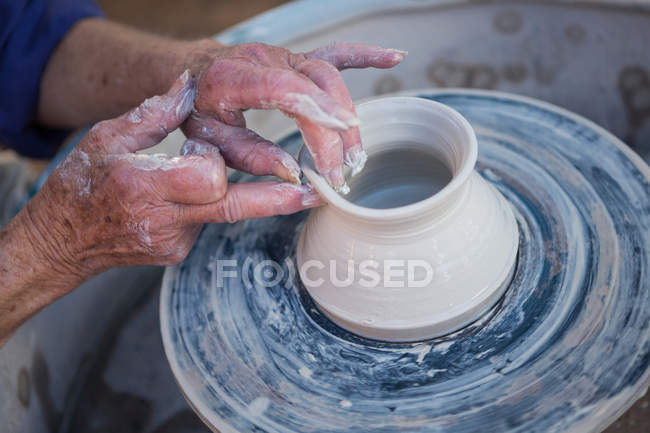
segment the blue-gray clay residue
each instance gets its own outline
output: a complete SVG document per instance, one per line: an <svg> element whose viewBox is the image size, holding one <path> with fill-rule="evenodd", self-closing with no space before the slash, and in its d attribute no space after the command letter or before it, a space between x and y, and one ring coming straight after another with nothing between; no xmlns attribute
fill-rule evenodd
<svg viewBox="0 0 650 433"><path fill-rule="evenodd" d="M271 259L285 264L285 271L291 271L291 258L306 213L206 227L185 263L167 270L161 304L162 333L171 366L191 404L220 431L262 432L422 432L581 431L604 427L643 393L649 384L650 340L650 184L648 167L617 144L612 136L588 122L547 105L493 93L442 91L423 95L459 110L475 128L479 139L479 172L513 203L520 228L520 251L513 283L498 306L478 322L450 336L414 344L389 344L361 339L341 329L322 316L299 285L287 288L286 280L271 288L245 284L244 279L224 279L223 287L217 287L215 259ZM302 144L297 132L280 143L294 153Z"/></svg>

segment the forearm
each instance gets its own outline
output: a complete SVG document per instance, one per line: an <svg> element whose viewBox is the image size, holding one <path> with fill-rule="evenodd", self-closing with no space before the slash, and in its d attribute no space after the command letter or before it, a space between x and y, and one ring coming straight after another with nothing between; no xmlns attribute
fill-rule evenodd
<svg viewBox="0 0 650 433"><path fill-rule="evenodd" d="M56 262L52 257L57 253L44 242L39 229L40 223L32 220L28 208L22 211L0 231L0 347L4 344L14 330L22 323L45 306L69 292L82 282L82 276L70 266L65 266Z"/></svg>
<svg viewBox="0 0 650 433"><path fill-rule="evenodd" d="M41 81L38 116L39 123L53 127L75 127L113 117L137 105L147 98L164 92L185 69L195 72L205 51L220 45L212 40L192 41L180 41L156 36L102 19L84 19L72 28L51 56Z"/></svg>

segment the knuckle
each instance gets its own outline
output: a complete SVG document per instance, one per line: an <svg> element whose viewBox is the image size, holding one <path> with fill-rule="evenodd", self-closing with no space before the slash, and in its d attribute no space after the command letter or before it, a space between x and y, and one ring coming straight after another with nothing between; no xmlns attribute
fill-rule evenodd
<svg viewBox="0 0 650 433"><path fill-rule="evenodd" d="M252 57L256 58L261 57L265 57L268 52L269 46L263 43L259 42L251 42L253 43L248 43L241 46L241 49L247 54Z"/></svg>
<svg viewBox="0 0 650 433"><path fill-rule="evenodd" d="M246 168L252 172L259 172L263 167L264 163L264 159L258 150L257 145L247 151L244 155L242 160L243 164Z"/></svg>
<svg viewBox="0 0 650 433"><path fill-rule="evenodd" d="M338 41L334 41L320 47L314 50L314 53L321 59L323 55L326 58L332 54L336 53L344 44L344 43Z"/></svg>
<svg viewBox="0 0 650 433"><path fill-rule="evenodd" d="M106 141L115 138L117 135L113 124L110 120L106 120L97 123L90 129L86 135L84 142L87 145L94 148L104 145Z"/></svg>
<svg viewBox="0 0 650 433"><path fill-rule="evenodd" d="M289 64L294 68L299 70L303 66L307 63L310 62L311 59L308 58L306 54L302 53L290 53L289 58Z"/></svg>
<svg viewBox="0 0 650 433"><path fill-rule="evenodd" d="M116 164L109 167L106 177L105 185L111 192L122 193L131 191L133 188L133 179L129 170L124 166L120 164Z"/></svg>
<svg viewBox="0 0 650 433"><path fill-rule="evenodd" d="M339 70L333 65L323 60L318 59L310 60L308 66L309 72L316 74L316 76L319 76L331 83L336 84L340 84L344 83L343 78Z"/></svg>
<svg viewBox="0 0 650 433"><path fill-rule="evenodd" d="M88 134L95 137L102 137L108 134L113 130L113 126L111 120L105 120L97 123L91 128Z"/></svg>
<svg viewBox="0 0 650 433"><path fill-rule="evenodd" d="M222 202L222 219L226 222L230 223L234 223L243 219L245 214L245 209L243 203L234 196L226 196Z"/></svg>
<svg viewBox="0 0 650 433"><path fill-rule="evenodd" d="M184 206L175 206L173 210L170 215L170 220L171 226L176 227L182 227L189 219L191 215L188 209Z"/></svg>
<svg viewBox="0 0 650 433"><path fill-rule="evenodd" d="M332 75L338 78L342 79L342 76L339 70L333 65L323 60L315 60L315 61L319 68L321 68Z"/></svg>
<svg viewBox="0 0 650 433"><path fill-rule="evenodd" d="M267 74L267 89L271 94L280 99L286 94L286 92L296 88L300 84L302 84L303 79L301 75L293 71L280 69L271 73Z"/></svg>

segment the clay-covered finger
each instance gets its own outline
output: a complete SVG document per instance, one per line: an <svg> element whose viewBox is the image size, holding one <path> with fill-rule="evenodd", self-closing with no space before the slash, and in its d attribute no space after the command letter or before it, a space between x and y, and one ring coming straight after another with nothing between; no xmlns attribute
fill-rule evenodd
<svg viewBox="0 0 650 433"><path fill-rule="evenodd" d="M187 151L191 153L171 158L166 162L166 169L156 171L154 179L158 190L162 193L164 199L171 202L190 204L200 204L216 202L225 196L227 188L227 175L224 161L218 152L214 152L210 144L197 139L188 139L184 145Z"/></svg>
<svg viewBox="0 0 650 433"><path fill-rule="evenodd" d="M195 136L187 139L185 141L181 147L180 152L180 156L191 155L205 155L214 156L215 158L222 159L222 156L220 152L219 148L210 143L209 142Z"/></svg>
<svg viewBox="0 0 650 433"><path fill-rule="evenodd" d="M312 157L315 166L318 171L330 184L334 189L345 194L348 190L344 174L343 165L343 145L340 135L335 131L323 127L303 118L297 118L296 121L306 146Z"/></svg>
<svg viewBox="0 0 650 433"><path fill-rule="evenodd" d="M318 86L325 91L342 105L352 112L356 113L352 100L344 81L339 71L332 65L322 60L310 59L303 56L294 56L294 66L297 70L310 78ZM360 133L358 127L352 127L347 130L340 132L343 150L343 160L352 170L353 175L357 174L363 167L368 157L362 147Z"/></svg>
<svg viewBox="0 0 650 433"><path fill-rule="evenodd" d="M235 112L246 108L279 109L291 116L300 116L305 117L323 126L339 130L344 130L358 125L358 119L355 114L343 107L305 76L289 68L263 67L239 60L227 60L220 63L219 67L206 71L200 80L196 105L197 111L208 114L217 112L217 110ZM219 101L215 107L215 101Z"/></svg>
<svg viewBox="0 0 650 433"><path fill-rule="evenodd" d="M266 182L255 182L251 183L230 184L224 198L216 203L190 206L186 205L182 207L182 218L187 224L214 222L234 222L247 219L289 214L324 204L322 200L312 187L308 185L298 185L290 183Z"/></svg>
<svg viewBox="0 0 650 433"><path fill-rule="evenodd" d="M207 143L196 140L188 140L184 146L195 149L203 149L198 153L172 157L164 154L135 154L131 153L110 155L106 158L113 166L114 173L123 173L129 177L138 177L147 179L151 193L157 195L163 200L176 203L193 204L203 204L218 201L224 197L227 187L227 177L225 164L218 152L212 152L206 149L213 146Z"/></svg>
<svg viewBox="0 0 650 433"><path fill-rule="evenodd" d="M196 82L186 70L176 81L166 94L149 98L137 107L117 118L101 122L95 125L89 133L88 146L107 152L133 152L156 145L172 131L179 127L192 111L196 90Z"/></svg>
<svg viewBox="0 0 650 433"><path fill-rule="evenodd" d="M408 53L406 51L365 44L342 42L337 42L318 48L306 54L307 57L322 60L334 65L337 69L342 70L349 68L366 68L371 67L384 69L393 67L400 63Z"/></svg>
<svg viewBox="0 0 650 433"><path fill-rule="evenodd" d="M292 156L279 146L267 140L250 130L225 124L213 118L193 115L183 124L183 131L187 136L201 138L218 147L227 165L232 168L258 176L273 175L293 183L300 183L301 170L298 164Z"/></svg>

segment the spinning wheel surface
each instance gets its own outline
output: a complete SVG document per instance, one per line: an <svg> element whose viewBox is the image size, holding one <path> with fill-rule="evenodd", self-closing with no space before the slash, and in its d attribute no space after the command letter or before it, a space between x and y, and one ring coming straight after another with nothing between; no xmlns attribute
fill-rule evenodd
<svg viewBox="0 0 650 433"><path fill-rule="evenodd" d="M177 381L192 406L209 426L217 431L346 432L505 431L539 432L553 430L589 431L602 429L641 396L650 382L650 275L650 170L632 151L610 134L585 119L548 104L503 93L450 90L430 90L410 93L447 104L468 118L479 139L478 171L501 191L515 209L520 230L519 260L512 284L497 307L479 321L451 335L414 344L392 344L362 339L340 328L321 315L296 279L292 264L295 245L306 213L206 227L186 261L166 272L161 299L161 327L166 353ZM281 264L283 279L270 288L255 285L252 265L268 259ZM216 260L236 260L239 276L218 281ZM278 142L295 154L303 143L296 131ZM247 175L235 174L239 181L250 180Z"/></svg>

